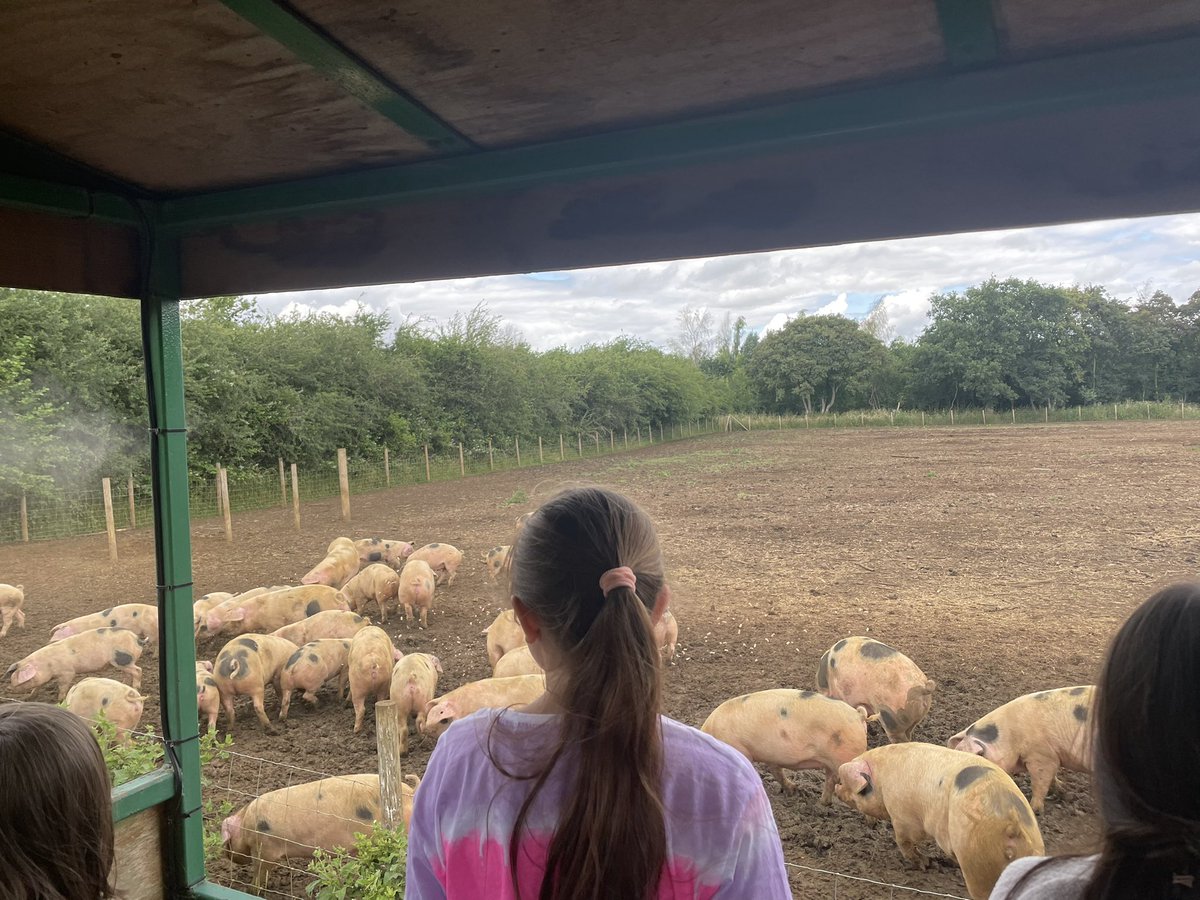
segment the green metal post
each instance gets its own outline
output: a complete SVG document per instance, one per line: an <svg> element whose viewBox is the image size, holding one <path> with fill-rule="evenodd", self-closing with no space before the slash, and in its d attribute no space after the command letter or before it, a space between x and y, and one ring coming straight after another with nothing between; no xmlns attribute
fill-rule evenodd
<svg viewBox="0 0 1200 900"><path fill-rule="evenodd" d="M150 229L148 234L147 275L141 302L141 322L149 411L160 647L159 669L162 730L177 779L175 800L167 806L168 835L164 845L168 896L184 896L193 884L204 880L204 861L198 720L194 680L195 655L192 610L192 566L189 527L187 452L184 406L184 381L179 304L179 241Z"/></svg>

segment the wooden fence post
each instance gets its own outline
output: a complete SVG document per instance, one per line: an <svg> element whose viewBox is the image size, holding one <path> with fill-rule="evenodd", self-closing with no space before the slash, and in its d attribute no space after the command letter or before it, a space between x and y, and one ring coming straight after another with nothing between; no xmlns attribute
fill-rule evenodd
<svg viewBox="0 0 1200 900"><path fill-rule="evenodd" d="M582 446L582 438L581 433L577 433L578 451L580 459L583 455Z"/></svg>
<svg viewBox="0 0 1200 900"><path fill-rule="evenodd" d="M337 460L340 496L341 508L341 520L347 522L351 521L347 455L345 448L337 448Z"/></svg>
<svg viewBox="0 0 1200 900"><path fill-rule="evenodd" d="M627 427L623 429L623 437L624 449L627 450L628 448L628 438Z"/></svg>
<svg viewBox="0 0 1200 900"><path fill-rule="evenodd" d="M1180 405L1181 411L1181 421L1185 420L1184 419L1184 408L1185 404L1182 400Z"/></svg>
<svg viewBox="0 0 1200 900"><path fill-rule="evenodd" d="M660 443L665 442L663 426L660 420L659 432L660 430Z"/></svg>
<svg viewBox="0 0 1200 900"><path fill-rule="evenodd" d="M26 493L23 489L20 504L20 518L21 538L22 542L29 542L28 514L27 505L27 498Z"/></svg>
<svg viewBox="0 0 1200 900"><path fill-rule="evenodd" d="M383 455L385 474L385 480L386 486L390 487L391 480L390 475L390 461L389 450L386 446L383 450Z"/></svg>
<svg viewBox="0 0 1200 900"><path fill-rule="evenodd" d="M431 482L430 462L429 457L428 444L424 444L424 455L426 475L426 481Z"/></svg>
<svg viewBox="0 0 1200 900"><path fill-rule="evenodd" d="M279 481L281 493L281 506L287 509L288 498L284 462L282 457L278 457L278 463Z"/></svg>
<svg viewBox="0 0 1200 900"><path fill-rule="evenodd" d="M1148 401L1146 403L1146 415L1148 422L1151 418L1150 413L1150 405Z"/></svg>
<svg viewBox="0 0 1200 900"><path fill-rule="evenodd" d="M293 463L290 466L292 501L294 527L298 532L301 528L300 507L300 499L298 485L298 475L297 464Z"/></svg>
<svg viewBox="0 0 1200 900"><path fill-rule="evenodd" d="M636 426L636 442L639 447L641 443L640 425Z"/></svg>
<svg viewBox="0 0 1200 900"><path fill-rule="evenodd" d="M1044 421L1048 424L1048 418L1049 404L1047 403L1044 408Z"/></svg>
<svg viewBox="0 0 1200 900"><path fill-rule="evenodd" d="M1015 418L1015 404L1012 404L1011 409L1012 420L1012 424L1016 425Z"/></svg>
<svg viewBox="0 0 1200 900"><path fill-rule="evenodd" d="M465 462L463 444L461 440L458 447L460 460L460 476L465 478Z"/></svg>
<svg viewBox="0 0 1200 900"><path fill-rule="evenodd" d="M652 423L648 424L647 433L648 446L653 446L653 427Z"/></svg>
<svg viewBox="0 0 1200 900"><path fill-rule="evenodd" d="M108 542L109 555L111 562L116 562L118 558L115 524L113 512L111 481L107 477L102 479L102 490Z"/></svg>
<svg viewBox="0 0 1200 900"><path fill-rule="evenodd" d="M564 441L562 432L560 435L560 461L565 460Z"/></svg>
<svg viewBox="0 0 1200 900"><path fill-rule="evenodd" d="M494 450L492 440L489 436L488 442L489 462L489 470L494 472Z"/></svg>
<svg viewBox="0 0 1200 900"><path fill-rule="evenodd" d="M950 422L952 426L955 424L955 419L954 410L952 407L950 410Z"/></svg>
<svg viewBox="0 0 1200 900"><path fill-rule="evenodd" d="M600 445L599 440L598 433L594 433L594 438L596 449L597 456L600 452Z"/></svg>
<svg viewBox="0 0 1200 900"><path fill-rule="evenodd" d="M232 542L233 538L232 531L231 510L228 487L227 470L222 466L218 471L218 477L219 491L222 502L222 513L225 538L227 542Z"/></svg>
<svg viewBox="0 0 1200 900"><path fill-rule="evenodd" d="M407 716L402 722L399 708L395 700L376 701L375 708L375 719L380 797L380 810L382 823L386 828L395 830L404 826L403 813L402 770L400 750L402 739L407 736L401 733L401 729L407 730Z"/></svg>
<svg viewBox="0 0 1200 900"><path fill-rule="evenodd" d="M615 451L615 436L614 431L610 428L610 452Z"/></svg>
<svg viewBox="0 0 1200 900"><path fill-rule="evenodd" d="M987 423L986 420L986 408L985 408L981 410L982 416L982 423L985 427Z"/></svg>
<svg viewBox="0 0 1200 900"><path fill-rule="evenodd" d="M515 438L515 450L516 460L518 468L522 467L521 466L521 461L519 440L519 436Z"/></svg>
<svg viewBox="0 0 1200 900"><path fill-rule="evenodd" d="M1118 420L1118 413L1117 404L1115 403L1113 404L1114 416L1114 421Z"/></svg>
<svg viewBox="0 0 1200 900"><path fill-rule="evenodd" d="M127 495L129 511L129 526L131 530L136 528L135 486L132 473L129 473L127 481Z"/></svg>
<svg viewBox="0 0 1200 900"><path fill-rule="evenodd" d="M921 414L921 422L923 428L925 425L925 413L922 409Z"/></svg>
<svg viewBox="0 0 1200 900"><path fill-rule="evenodd" d="M223 497L220 485L220 472L222 467L219 463L214 478L214 486L216 497L216 509L218 517L223 516Z"/></svg>
<svg viewBox="0 0 1200 900"><path fill-rule="evenodd" d="M539 464L544 463L543 440L539 434L538 440Z"/></svg>

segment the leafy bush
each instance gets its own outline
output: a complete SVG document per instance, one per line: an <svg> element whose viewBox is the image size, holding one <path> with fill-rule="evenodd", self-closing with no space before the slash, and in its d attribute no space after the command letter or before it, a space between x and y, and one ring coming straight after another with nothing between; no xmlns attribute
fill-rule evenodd
<svg viewBox="0 0 1200 900"><path fill-rule="evenodd" d="M331 852L318 849L307 868L316 878L305 889L316 900L397 900L404 895L407 841L403 828L391 830L377 823L371 832L357 835L353 852L338 848Z"/></svg>

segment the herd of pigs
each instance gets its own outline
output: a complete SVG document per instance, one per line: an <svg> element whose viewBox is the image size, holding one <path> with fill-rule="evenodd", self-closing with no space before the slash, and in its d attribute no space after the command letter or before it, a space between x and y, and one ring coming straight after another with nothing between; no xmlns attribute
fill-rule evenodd
<svg viewBox="0 0 1200 900"><path fill-rule="evenodd" d="M923 842L931 839L960 865L971 898L986 898L1004 867L1013 859L1044 852L1037 820L1060 769L1089 772L1092 686L1061 687L1015 698L953 736L945 747L913 740L930 709L937 686L907 655L870 637L846 637L820 656L814 690L774 689L737 696L716 707L701 730L768 768L786 794L797 789L784 770L821 770L826 777L820 803L830 805L834 796L872 820L888 820L902 855L924 869ZM355 732L363 729L367 700L393 700L409 727L400 730L403 754L411 727L434 740L454 721L486 707L520 707L543 693L544 677L511 610L500 613L486 631L486 653L494 675L437 695L441 661L431 653L400 653L386 632L361 614L373 604L385 624L391 607L426 627L438 584L452 584L464 554L447 543L431 543L417 549L407 541L337 537L299 586L260 587L240 593L209 593L194 603L194 629L198 642L229 638L213 660L196 663L197 706L211 731L223 709L228 730L235 724L235 698L246 694L265 730L274 730L265 706L265 687L272 684L285 720L295 691L316 706L318 690L329 683L355 707ZM54 681L60 702L86 719L104 713L122 737L138 727L143 709L138 661L144 648L158 639L157 607L146 604L125 604L56 625L47 645L8 666L11 683L31 691ZM262 888L275 865L310 857L314 848L344 847L381 817L378 775L363 774L327 778L263 794L224 820L221 837L231 858L254 866L254 886ZM0 584L0 638L24 622L22 587ZM669 610L654 630L664 661L674 658L679 624ZM482 554L492 581L507 570L509 545ZM103 677L74 678L111 667L128 673L131 686ZM406 827L419 777L408 776L403 787ZM878 722L888 743L868 750L869 722ZM1011 776L1028 772L1033 802L1027 800Z"/></svg>

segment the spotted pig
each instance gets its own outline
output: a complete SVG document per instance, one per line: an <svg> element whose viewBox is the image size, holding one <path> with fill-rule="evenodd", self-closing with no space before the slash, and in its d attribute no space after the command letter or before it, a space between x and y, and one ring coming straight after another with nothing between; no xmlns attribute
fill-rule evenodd
<svg viewBox="0 0 1200 900"><path fill-rule="evenodd" d="M39 649L11 665L6 672L15 687L23 687L31 691L53 680L58 686L58 701L62 702L77 674L96 672L108 666L116 667L130 675L132 688L140 688L141 670L136 664L140 658L144 643L134 632L120 628L103 627L74 635Z"/></svg>
<svg viewBox="0 0 1200 900"><path fill-rule="evenodd" d="M300 689L304 700L314 707L319 702L316 693L327 681L337 678L338 700L343 698L347 679L347 664L351 639L322 639L306 643L288 658L280 675L280 720L286 720L294 689Z"/></svg>
<svg viewBox="0 0 1200 900"><path fill-rule="evenodd" d="M19 628L24 628L25 622L25 615L22 608L25 600L23 585L0 584L0 639L6 636L12 624L16 624Z"/></svg>
<svg viewBox="0 0 1200 900"><path fill-rule="evenodd" d="M927 678L912 660L892 647L870 638L858 636L841 639L820 658L816 677L817 687L821 693L854 706L864 706L872 718L878 718L889 740L893 742L911 741L917 727L928 714L937 682Z"/></svg>
<svg viewBox="0 0 1200 900"><path fill-rule="evenodd" d="M250 695L257 716L266 731L273 733L275 729L265 711L264 698L266 684L273 683L279 694L280 674L285 663L298 648L290 641L268 634L247 634L233 639L224 646L216 658L213 674L227 718L227 726L231 729L235 721L235 698L239 695Z"/></svg>

